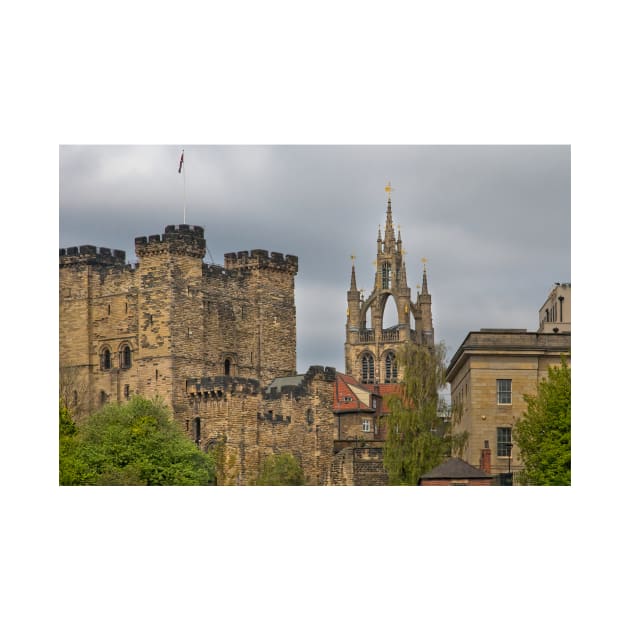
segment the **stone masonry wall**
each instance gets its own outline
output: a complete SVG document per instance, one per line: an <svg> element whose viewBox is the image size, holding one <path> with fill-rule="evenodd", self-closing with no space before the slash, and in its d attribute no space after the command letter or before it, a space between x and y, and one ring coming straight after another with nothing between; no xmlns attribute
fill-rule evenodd
<svg viewBox="0 0 630 630"><path fill-rule="evenodd" d="M307 485L321 485L326 482L332 459L335 420L332 410L334 379L334 371L311 367L301 387L284 388L282 392L261 393L257 380L238 377L224 377L189 379L187 385L189 410L186 415L186 426L191 438L198 439L203 450L218 449L221 454L222 482L228 485L245 485L254 482L266 456L287 452L292 453L304 470Z"/></svg>
<svg viewBox="0 0 630 630"><path fill-rule="evenodd" d="M188 402L185 380L195 374L224 375L229 366L230 375L238 375L268 383L275 377L296 374L296 333L293 277L298 269L297 258L262 250L226 255L226 268L203 264L206 247L203 229L195 225L167 226L163 234L135 238L135 247L139 262L136 266L125 264L125 252L87 245L60 250L59 314L60 371L71 399L76 390L84 401L80 415L87 415L106 402L119 401L134 393L149 397L159 395L173 410L176 418L184 423ZM125 369L120 362L120 349L125 343L131 347L131 367ZM101 359L105 347L111 352L111 366L104 370Z"/></svg>

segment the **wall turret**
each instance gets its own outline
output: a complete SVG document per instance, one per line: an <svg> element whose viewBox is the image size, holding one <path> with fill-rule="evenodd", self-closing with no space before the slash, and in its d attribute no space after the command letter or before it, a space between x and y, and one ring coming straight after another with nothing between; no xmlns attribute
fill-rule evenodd
<svg viewBox="0 0 630 630"><path fill-rule="evenodd" d="M352 336L354 340L358 335L360 323L361 297L359 290L357 288L354 261L352 265L350 289L347 293L347 313L346 332L347 336ZM355 256L352 256L353 261Z"/></svg>
<svg viewBox="0 0 630 630"><path fill-rule="evenodd" d="M149 256L166 253L177 254L202 259L206 253L206 241L204 237L204 231L203 227L184 224L166 226L165 231L162 235L153 235L146 237L135 237L135 251L139 259Z"/></svg>
<svg viewBox="0 0 630 630"><path fill-rule="evenodd" d="M78 247L73 247L63 248L59 250L59 262L60 266L75 264L106 265L125 265L126 261L126 256L125 251L103 247L98 247L91 245L83 245Z"/></svg>

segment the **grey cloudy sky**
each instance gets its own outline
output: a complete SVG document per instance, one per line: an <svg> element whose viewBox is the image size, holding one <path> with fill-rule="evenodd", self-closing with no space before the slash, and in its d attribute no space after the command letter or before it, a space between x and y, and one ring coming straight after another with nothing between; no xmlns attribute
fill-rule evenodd
<svg viewBox="0 0 630 630"><path fill-rule="evenodd" d="M420 281L421 258L426 256L436 338L446 343L450 359L469 331L485 327L516 327L536 330L538 311L554 282L570 282L570 148L566 146L185 146L185 175L177 174L181 146L60 146L60 247L89 244L126 250L129 261L135 261L134 237L162 232L165 225L184 222L184 201L187 223L204 226L211 259L221 264L225 252L257 248L298 255L300 268L296 280L298 372L303 372L312 364L331 365L343 371L346 299L351 267L350 254L356 254L357 284L368 292L373 285L377 230L384 222L386 207L385 185L391 180L394 222L401 225L411 292Z"/></svg>

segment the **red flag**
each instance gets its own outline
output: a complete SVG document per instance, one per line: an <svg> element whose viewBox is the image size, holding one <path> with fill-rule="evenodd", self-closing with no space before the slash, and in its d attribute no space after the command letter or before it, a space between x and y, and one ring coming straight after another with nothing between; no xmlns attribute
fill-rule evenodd
<svg viewBox="0 0 630 630"><path fill-rule="evenodd" d="M183 167L184 157L184 151L182 151L182 152L179 165L178 173L181 173Z"/></svg>

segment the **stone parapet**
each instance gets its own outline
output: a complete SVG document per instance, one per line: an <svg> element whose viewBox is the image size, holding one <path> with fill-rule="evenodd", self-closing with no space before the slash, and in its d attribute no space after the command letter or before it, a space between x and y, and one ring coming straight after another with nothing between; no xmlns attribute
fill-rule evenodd
<svg viewBox="0 0 630 630"><path fill-rule="evenodd" d="M139 258L164 252L178 253L195 257L202 258L206 255L206 242L204 236L204 232L203 227L184 224L166 226L165 231L162 235L154 235L138 237L135 238L135 251Z"/></svg>
<svg viewBox="0 0 630 630"><path fill-rule="evenodd" d="M112 249L105 247L97 247L93 245L81 245L83 246L63 248L59 250L59 262L60 266L74 264L111 265L124 266L126 263L126 253L122 250Z"/></svg>
<svg viewBox="0 0 630 630"><path fill-rule="evenodd" d="M243 251L228 253L224 254L224 265L226 270L260 268L266 268L279 271L287 272L295 275L298 271L298 257L293 255L286 255L276 252L271 252L271 255L267 250L257 249L249 251Z"/></svg>

